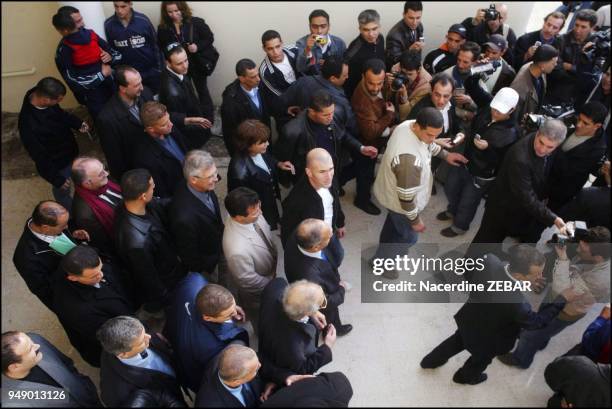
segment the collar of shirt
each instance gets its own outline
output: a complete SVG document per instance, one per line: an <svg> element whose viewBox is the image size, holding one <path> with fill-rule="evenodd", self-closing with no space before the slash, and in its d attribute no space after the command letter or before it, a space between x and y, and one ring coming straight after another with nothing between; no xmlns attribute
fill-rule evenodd
<svg viewBox="0 0 612 409"><path fill-rule="evenodd" d="M451 109L452 105L450 101L439 111L443 114L447 114L450 109Z"/></svg>
<svg viewBox="0 0 612 409"><path fill-rule="evenodd" d="M218 372L218 377L220 381L220 382L226 390L227 390L235 397L244 405L245 404L243 400L242 392L243 386L242 384L234 388L231 387L225 384L221 378L219 373Z"/></svg>
<svg viewBox="0 0 612 409"><path fill-rule="evenodd" d="M120 361L130 366L145 367L150 359L151 361L152 355L147 347L146 351L147 353L146 359L141 356L142 352L137 354L134 356L130 358L118 358Z"/></svg>
<svg viewBox="0 0 612 409"><path fill-rule="evenodd" d="M249 91L245 89L242 85L241 83L240 85L241 89L247 94L251 97L256 97L258 93L258 87L255 87L253 88Z"/></svg>
<svg viewBox="0 0 612 409"><path fill-rule="evenodd" d="M312 253L307 251L300 246L298 244L298 249L305 255L313 258L322 259L322 252L321 250L317 252Z"/></svg>
<svg viewBox="0 0 612 409"><path fill-rule="evenodd" d="M182 82L184 78L184 75L179 74L173 71L170 67L166 66L166 69L170 72L178 77L179 77L179 78Z"/></svg>
<svg viewBox="0 0 612 409"><path fill-rule="evenodd" d="M322 44L316 43L316 44L322 51L323 54L328 50L332 42L332 39L330 34L325 35L325 36L327 39L327 41L325 45L320 45Z"/></svg>
<svg viewBox="0 0 612 409"><path fill-rule="evenodd" d="M209 200L210 198L211 203L215 203L213 202L212 201L212 197L210 196L210 192L201 192L194 189L193 188L193 187L188 184L187 185L188 189L200 200L206 204L207 200Z"/></svg>
<svg viewBox="0 0 612 409"><path fill-rule="evenodd" d="M45 235L35 232L31 227L32 220L31 219L28 223L28 227L33 234L38 238L43 241L49 244L50 244L55 240L56 240L59 235L57 236L53 236Z"/></svg>

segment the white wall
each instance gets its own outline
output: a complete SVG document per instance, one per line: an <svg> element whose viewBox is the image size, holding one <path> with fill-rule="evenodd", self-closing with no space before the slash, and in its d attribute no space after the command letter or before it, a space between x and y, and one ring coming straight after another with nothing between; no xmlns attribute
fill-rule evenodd
<svg viewBox="0 0 612 409"><path fill-rule="evenodd" d="M205 19L215 36L215 45L221 55L216 69L209 81L209 89L216 104L220 103L222 90L235 78L234 65L240 58L251 58L258 64L263 58L260 39L263 32L269 29L278 30L286 43L292 43L302 36L308 33L308 15L314 8L323 8L329 13L332 33L344 39L347 44L358 35L357 15L364 9L375 8L381 16L381 28L384 35L402 17L403 2L386 2L189 2L194 15ZM475 14L476 8L488 8L489 2L424 2L423 22L425 27L426 47L425 53L438 47L443 40L449 26ZM533 7L532 2L508 2L510 26L518 33L523 33ZM135 10L145 13L156 27L159 22L160 10L160 2L134 2ZM106 16L113 14L112 2L103 2Z"/></svg>

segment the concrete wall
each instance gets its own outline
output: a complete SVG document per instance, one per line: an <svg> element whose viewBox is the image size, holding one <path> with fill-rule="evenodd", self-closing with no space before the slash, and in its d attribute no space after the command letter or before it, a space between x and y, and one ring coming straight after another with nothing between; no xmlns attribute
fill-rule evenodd
<svg viewBox="0 0 612 409"><path fill-rule="evenodd" d="M219 63L208 84L215 103L220 103L222 89L235 78L234 65L241 58L250 58L259 63L264 56L260 41L261 34L268 29L274 29L280 32L286 43L292 43L308 32L307 15L315 8L324 8L330 15L331 31L344 39L348 43L357 36L357 15L364 9L373 7L381 14L381 28L384 35L401 18L404 2L266 2L261 4L244 2L190 2L194 15L204 18L215 34L215 45L220 53ZM45 75L57 75L53 62L53 55L59 36L52 28L50 21L58 3L2 3L3 40L3 71L31 66L36 55L37 73L33 76L16 79L3 80L2 104L4 110L14 111L19 109L21 97L29 85ZM426 41L426 52L439 46L449 26L475 14L477 8L487 7L489 2L426 2L423 18ZM509 23L518 34L524 32L534 3L508 2L509 12ZM160 2L144 2L134 2L135 9L148 15L155 26L159 23ZM113 12L112 2L103 2L104 15L109 17ZM12 50L12 64L5 64L5 52L8 46ZM5 25L11 26L19 35L7 30L5 35ZM6 14L10 15L10 24L4 24L9 18ZM16 37L21 39L14 45ZM31 19L36 18L36 25Z"/></svg>

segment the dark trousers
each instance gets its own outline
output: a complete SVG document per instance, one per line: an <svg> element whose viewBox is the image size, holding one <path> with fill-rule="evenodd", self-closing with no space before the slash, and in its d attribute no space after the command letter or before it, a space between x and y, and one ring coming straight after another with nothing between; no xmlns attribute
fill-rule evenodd
<svg viewBox="0 0 612 409"><path fill-rule="evenodd" d="M379 237L379 246L375 255L376 258L389 258L393 259L398 255L407 254L408 249L418 241L418 233L413 230L408 220L407 216L389 210Z"/></svg>
<svg viewBox="0 0 612 409"><path fill-rule="evenodd" d="M97 116L101 111L106 103L115 92L115 85L112 77L106 77L104 81L97 87L93 89L86 90L82 96L85 104L90 115L95 122Z"/></svg>
<svg viewBox="0 0 612 409"><path fill-rule="evenodd" d="M191 72L189 73L193 80L196 90L198 94L204 117L208 119L212 122L214 122L214 106L207 85L207 76L202 73L198 72Z"/></svg>
<svg viewBox="0 0 612 409"><path fill-rule="evenodd" d="M337 330L342 324L339 316L339 312L338 305L336 305L328 303L328 305L323 309L321 311L324 315L328 324L332 323Z"/></svg>
<svg viewBox="0 0 612 409"><path fill-rule="evenodd" d="M160 71L155 68L147 71L140 71L141 76L143 85L147 87L152 91L153 95L159 94L160 82Z"/></svg>
<svg viewBox="0 0 612 409"><path fill-rule="evenodd" d="M453 215L453 229L457 233L463 233L468 230L477 210L483 195L483 190L474 184L473 177L464 166L450 168L447 179L444 185L444 190L448 201L447 212Z"/></svg>
<svg viewBox="0 0 612 409"><path fill-rule="evenodd" d="M371 200L371 188L375 179L375 171L376 159L372 159L368 157L364 156L359 153L352 153L352 163L342 169L340 176L340 185L342 186L354 178L356 179L356 195L355 202L366 203Z"/></svg>
<svg viewBox="0 0 612 409"><path fill-rule="evenodd" d="M455 374L459 381L465 382L476 381L492 361L496 354L489 351L485 352L470 351L471 355L461 368ZM466 349L462 338L458 330L444 341L427 355L425 358L436 366L442 365L450 358Z"/></svg>

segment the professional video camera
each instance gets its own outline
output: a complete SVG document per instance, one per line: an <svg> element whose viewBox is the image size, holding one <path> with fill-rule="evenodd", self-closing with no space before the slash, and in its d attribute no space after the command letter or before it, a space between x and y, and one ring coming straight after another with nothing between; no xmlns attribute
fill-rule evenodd
<svg viewBox="0 0 612 409"><path fill-rule="evenodd" d="M407 76L404 73L400 72L390 72L391 76L393 77L393 82L392 80L391 87L392 91L396 92L403 86L401 85L407 84L409 80Z"/></svg>
<svg viewBox="0 0 612 409"><path fill-rule="evenodd" d="M495 6L494 4L490 4L489 8L484 10L485 14L484 15L485 21L489 21L496 20L498 19L500 15L499 11L497 11Z"/></svg>
<svg viewBox="0 0 612 409"><path fill-rule="evenodd" d="M557 233L553 234L552 238L546 243L557 244L562 246L568 243L578 243L580 240L588 235L588 231L586 223L583 221L574 221L566 223L566 235Z"/></svg>
<svg viewBox="0 0 612 409"><path fill-rule="evenodd" d="M609 60L610 50L610 27L607 30L595 32L591 37L589 41L594 44L586 51L583 51L580 56L583 63L591 65L592 63L594 71L603 72L603 68Z"/></svg>
<svg viewBox="0 0 612 409"><path fill-rule="evenodd" d="M472 76L478 74L492 74L497 68L501 66L501 61L498 60L494 60L489 62L475 65L470 68L470 76Z"/></svg>
<svg viewBox="0 0 612 409"><path fill-rule="evenodd" d="M568 135L572 133L575 127L575 111L573 102L569 103L565 103L558 105L547 104L542 106L541 110L542 114L531 114L533 113L526 114L523 120L523 126L526 132L527 133L537 131L545 119L549 118L562 120L568 129Z"/></svg>

